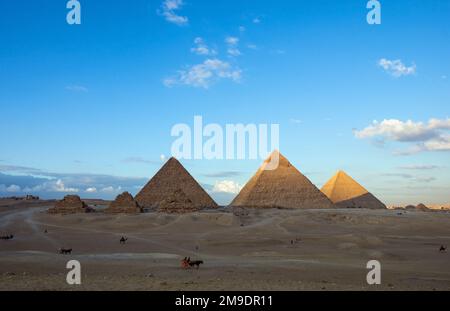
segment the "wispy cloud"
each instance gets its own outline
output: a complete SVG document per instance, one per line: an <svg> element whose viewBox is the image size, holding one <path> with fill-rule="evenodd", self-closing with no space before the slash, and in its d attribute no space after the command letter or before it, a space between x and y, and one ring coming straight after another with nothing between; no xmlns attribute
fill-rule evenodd
<svg viewBox="0 0 450 311"><path fill-rule="evenodd" d="M239 41L240 41L239 38L230 36L225 38L225 43L228 45L227 52L230 56L234 56L234 57L242 55L238 47Z"/></svg>
<svg viewBox="0 0 450 311"><path fill-rule="evenodd" d="M421 176L416 176L411 174L397 173L389 173L385 174L382 174L382 176L391 177L395 177L409 180L413 182L426 183L428 183L436 180L436 178L435 177Z"/></svg>
<svg viewBox="0 0 450 311"><path fill-rule="evenodd" d="M42 171L42 170L34 168L24 166L10 165L0 165L0 172L14 172L32 174L41 173Z"/></svg>
<svg viewBox="0 0 450 311"><path fill-rule="evenodd" d="M194 41L195 46L192 49L191 47L191 52L192 52L198 55L215 55L217 54L216 50L209 48L201 37L197 37Z"/></svg>
<svg viewBox="0 0 450 311"><path fill-rule="evenodd" d="M141 157L129 157L122 160L123 163L132 163L149 164L157 164L157 165L161 164L161 161L153 160L146 159Z"/></svg>
<svg viewBox="0 0 450 311"><path fill-rule="evenodd" d="M433 170L439 168L440 168L440 166L434 165L407 165L405 166L401 166L398 168L405 170Z"/></svg>
<svg viewBox="0 0 450 311"><path fill-rule="evenodd" d="M175 12L180 10L184 4L183 0L166 0L161 4L161 8L159 12L161 15L165 17L166 21L180 26L187 25L189 21L188 17L179 15Z"/></svg>
<svg viewBox="0 0 450 311"><path fill-rule="evenodd" d="M282 55L286 54L286 51L281 49L277 49L275 50L271 50L270 52L271 54Z"/></svg>
<svg viewBox="0 0 450 311"><path fill-rule="evenodd" d="M75 92L87 92L89 91L87 87L80 85L69 85L64 88L68 91Z"/></svg>
<svg viewBox="0 0 450 311"><path fill-rule="evenodd" d="M292 119L291 117L290 122L296 124L301 124L302 122L302 120L293 118Z"/></svg>
<svg viewBox="0 0 450 311"><path fill-rule="evenodd" d="M251 21L255 24L260 24L261 23L261 19L258 17L255 18Z"/></svg>
<svg viewBox="0 0 450 311"><path fill-rule="evenodd" d="M355 136L360 139L373 138L373 137L387 141L410 143L414 144L409 149L395 152L399 155L405 155L412 154L424 151L450 151L450 118L445 119L432 119L425 123L423 122L403 121L395 119L388 119L381 122L374 121L373 123L362 130L358 130L354 131Z"/></svg>
<svg viewBox="0 0 450 311"><path fill-rule="evenodd" d="M165 86L170 87L178 85L183 85L208 89L213 83L223 79L227 79L237 83L241 80L242 70L238 67L234 66L229 63L216 58L213 59L206 59L203 63L191 66L184 70L180 70L177 76L165 79L163 82Z"/></svg>
<svg viewBox="0 0 450 311"><path fill-rule="evenodd" d="M416 73L416 65L414 64L410 65L412 66L407 66L400 60L389 60L385 58L383 58L378 61L378 65L391 75L397 78L404 76L412 75Z"/></svg>
<svg viewBox="0 0 450 311"><path fill-rule="evenodd" d="M221 178L234 177L242 175L242 172L232 171L222 171L218 172L206 174L204 174L202 175L206 177L217 178Z"/></svg>

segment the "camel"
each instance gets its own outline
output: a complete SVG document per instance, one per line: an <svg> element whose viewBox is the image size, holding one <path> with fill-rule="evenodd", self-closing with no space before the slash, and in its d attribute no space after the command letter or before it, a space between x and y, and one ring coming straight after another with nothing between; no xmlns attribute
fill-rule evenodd
<svg viewBox="0 0 450 311"><path fill-rule="evenodd" d="M14 238L14 235L10 234L12 235L2 236L1 235L0 239L5 240L10 240Z"/></svg>
<svg viewBox="0 0 450 311"><path fill-rule="evenodd" d="M65 254L63 255L67 254L71 254L72 250L73 249L68 249L60 248L59 253L61 254Z"/></svg>
<svg viewBox="0 0 450 311"><path fill-rule="evenodd" d="M122 236L120 240L120 244L125 244L128 239L129 238L126 238Z"/></svg>
<svg viewBox="0 0 450 311"><path fill-rule="evenodd" d="M446 252L447 248L446 246L441 245L440 250L438 251L442 252Z"/></svg>

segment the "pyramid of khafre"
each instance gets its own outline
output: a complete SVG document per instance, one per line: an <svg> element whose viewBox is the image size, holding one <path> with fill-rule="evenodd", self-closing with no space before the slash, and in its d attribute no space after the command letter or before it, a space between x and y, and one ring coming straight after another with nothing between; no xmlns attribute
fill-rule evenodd
<svg viewBox="0 0 450 311"><path fill-rule="evenodd" d="M244 187L229 206L244 207L283 208L330 208L334 206L329 199L313 184L302 174L282 155L276 150L268 158ZM267 169L271 161L278 158L278 166L274 169Z"/></svg>
<svg viewBox="0 0 450 311"><path fill-rule="evenodd" d="M136 196L135 198L139 205L144 208L152 208L159 209L160 205L164 205L163 209L167 210L168 203L173 202L177 202L177 209L179 202L186 202L184 195L191 201L186 209L192 209L192 204L196 209L209 208L215 208L218 206L214 201L189 173L181 164L178 160L172 157L163 166L156 174L143 188ZM184 196L177 199L176 196Z"/></svg>
<svg viewBox="0 0 450 311"><path fill-rule="evenodd" d="M335 175L323 186L321 190L337 207L348 208L353 207L360 208L383 209L387 207L373 195L343 171L340 171Z"/></svg>

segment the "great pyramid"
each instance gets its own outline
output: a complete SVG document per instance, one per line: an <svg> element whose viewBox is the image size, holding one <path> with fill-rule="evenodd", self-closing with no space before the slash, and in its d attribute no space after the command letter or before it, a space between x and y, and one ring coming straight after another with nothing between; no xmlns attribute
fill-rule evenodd
<svg viewBox="0 0 450 311"><path fill-rule="evenodd" d="M385 209L386 207L383 203L343 171L339 171L322 187L321 191L338 207L343 208L360 208L381 209Z"/></svg>
<svg viewBox="0 0 450 311"><path fill-rule="evenodd" d="M255 174L244 187L230 205L236 207L285 208L332 208L334 204L314 185L290 163L287 159L276 150L267 158ZM278 157L279 161L276 169L269 170L267 169L273 159Z"/></svg>
<svg viewBox="0 0 450 311"><path fill-rule="evenodd" d="M146 208L160 209L166 211L172 203L175 209L179 211L181 207L180 204L186 203L186 211L191 211L195 208L197 210L205 208L217 208L218 206L214 201L189 173L181 164L178 160L172 157L170 158L156 174L143 188L135 197L136 200L141 207Z"/></svg>

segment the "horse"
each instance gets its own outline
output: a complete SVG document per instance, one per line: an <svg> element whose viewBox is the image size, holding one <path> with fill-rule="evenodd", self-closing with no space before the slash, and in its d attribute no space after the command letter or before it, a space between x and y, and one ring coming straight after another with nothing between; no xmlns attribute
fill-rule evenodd
<svg viewBox="0 0 450 311"><path fill-rule="evenodd" d="M205 263L201 260L193 261L191 261L190 257L186 257L182 260L181 264L182 268L188 268L197 267L195 268L199 269L200 265Z"/></svg>
<svg viewBox="0 0 450 311"><path fill-rule="evenodd" d="M65 254L63 255L67 254L71 254L72 250L73 249L68 249L60 248L59 253L61 254Z"/></svg>
<svg viewBox="0 0 450 311"><path fill-rule="evenodd" d="M198 261L189 261L189 266L192 267L196 266L197 269L199 269L200 265L205 263L201 260L196 260Z"/></svg>

